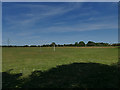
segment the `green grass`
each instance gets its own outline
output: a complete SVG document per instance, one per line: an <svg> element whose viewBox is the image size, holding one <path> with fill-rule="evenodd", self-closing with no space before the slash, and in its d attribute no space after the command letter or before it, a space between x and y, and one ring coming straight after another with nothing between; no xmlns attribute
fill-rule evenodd
<svg viewBox="0 0 120 90"><path fill-rule="evenodd" d="M44 48L34 47L30 48L18 47L20 48L16 47L18 48L3 48L2 52L3 64L3 71L6 71L10 69L13 69L12 73L13 72L19 73L23 72L25 74L29 74L34 70L47 70L51 68L56 67L56 65L71 64L69 63L80 62L91 62L105 64L110 65L117 62L118 60L118 48L56 48L56 49L55 53L52 48Z"/></svg>
<svg viewBox="0 0 120 90"><path fill-rule="evenodd" d="M55 52L54 53L53 48L43 48L42 46L41 50L39 47L14 47L8 48L6 47L2 49L2 54L3 62L2 66L3 74L3 87L19 88L24 87L22 88L27 88L38 87L36 88L43 87L51 87L56 88L54 87L67 88L77 88L75 87L82 88L88 88L93 87L91 88L98 87L113 87L113 88L117 87L118 77L118 71L116 65L115 65L118 61L118 48L76 48L78 47L72 48L59 48L57 47Z"/></svg>

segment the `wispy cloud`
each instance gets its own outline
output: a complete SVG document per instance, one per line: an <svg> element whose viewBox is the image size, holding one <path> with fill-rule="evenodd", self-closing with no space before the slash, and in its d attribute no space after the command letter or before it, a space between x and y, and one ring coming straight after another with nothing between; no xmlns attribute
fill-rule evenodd
<svg viewBox="0 0 120 90"><path fill-rule="evenodd" d="M21 30L17 35L20 36L29 36L33 34L34 33L39 33L59 32L63 32L80 31L86 31L95 30L112 29L117 29L117 24L115 20L114 22L114 18L116 18L116 16L102 16L98 18L97 17L93 17L93 15L99 15L99 12L97 11L92 10L92 7L86 8L82 8L82 4L80 3L68 3L67 5L63 5L65 4L59 6L49 5L39 4L41 5L27 4L17 4L17 7L27 8L31 11L26 13L23 14L23 13L17 16L13 16L5 17L5 19L6 23L10 26L8 28L12 30L16 29ZM68 15L67 17L60 21L54 22L51 23L54 24L47 27L45 27L31 28L36 26L35 24L38 22L44 22L45 18L46 19L50 20L49 19L56 16L60 17L57 15L64 15L64 14L75 10L79 8L80 9L81 7L82 11L88 11L90 10L92 12L85 12L81 13L81 12L76 15ZM72 25L69 25L70 22L66 21L67 20L78 18L80 18L82 17L86 18L87 16L88 18L81 20L77 20L75 24L74 22ZM16 7L16 5L12 7ZM28 32L28 30L30 31L32 32ZM45 23L49 22L48 20L47 22ZM111 21L112 18L112 23ZM90 16L89 18L88 16ZM16 19L18 20L15 20ZM27 31L24 31L25 30Z"/></svg>
<svg viewBox="0 0 120 90"><path fill-rule="evenodd" d="M18 38L21 40L28 39L32 39L43 38L49 39L49 32L51 35L51 33L55 34L62 33L78 32L79 33L86 31L91 31L110 30L117 30L118 26L117 19L117 12L114 11L117 5L107 7L106 12L102 10L100 4L98 8L97 5L89 3L86 7L86 3L13 3L3 7L4 12L3 13L3 37L9 38L8 37L19 39ZM108 4L111 5L113 4ZM95 8L97 7L98 9ZM109 7L110 7L110 11L109 8Z"/></svg>
<svg viewBox="0 0 120 90"><path fill-rule="evenodd" d="M75 31L73 32L77 31L78 32L83 31L87 31L100 30L106 30L110 29L111 30L112 29L117 30L118 25L113 23L96 23L98 24L94 23L92 24L86 23L82 23L84 24L77 25L73 26L75 25L71 26L61 26L63 27L57 26L53 26L46 28L42 28L42 31L39 30L40 33L44 32L45 33L56 32L60 33L61 32L72 32Z"/></svg>
<svg viewBox="0 0 120 90"><path fill-rule="evenodd" d="M30 12L26 13L22 14L24 13L19 14L15 16L16 15L12 16L9 16L4 18L6 23L11 25L9 25L10 27L8 28L15 29L17 26L17 28L21 28L22 29L24 27L29 28L29 26L33 26L36 24L34 23L41 22L41 20L48 18L49 19L52 17L59 15L62 15L66 13L76 9L80 7L82 5L79 3L75 3L73 4L67 4L67 6L65 5L58 6L42 5L37 5L27 4L29 5L24 4L20 5L22 4L17 4L17 6L16 5L12 7L20 7L18 9L21 7L24 8L28 8Z"/></svg>

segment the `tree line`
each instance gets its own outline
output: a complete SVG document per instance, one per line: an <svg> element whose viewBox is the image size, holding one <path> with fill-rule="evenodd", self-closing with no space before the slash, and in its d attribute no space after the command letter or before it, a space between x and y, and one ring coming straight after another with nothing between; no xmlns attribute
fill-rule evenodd
<svg viewBox="0 0 120 90"><path fill-rule="evenodd" d="M86 45L84 41L79 41L81 42L76 42L73 44L57 44L54 42L51 43L51 44L37 45L25 45L21 46L11 45L4 45L1 47L54 47L52 46L59 47L79 47L92 46L120 46L120 43L116 43L112 44L101 42L97 43L92 41L88 41Z"/></svg>

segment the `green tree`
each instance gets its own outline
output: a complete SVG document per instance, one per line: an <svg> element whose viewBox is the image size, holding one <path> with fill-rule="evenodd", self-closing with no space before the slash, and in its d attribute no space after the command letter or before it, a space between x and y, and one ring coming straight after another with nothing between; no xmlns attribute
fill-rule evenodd
<svg viewBox="0 0 120 90"><path fill-rule="evenodd" d="M91 41L88 41L87 46L96 46L95 42Z"/></svg>
<svg viewBox="0 0 120 90"><path fill-rule="evenodd" d="M82 41L80 41L79 44L79 46L85 46L85 43Z"/></svg>
<svg viewBox="0 0 120 90"><path fill-rule="evenodd" d="M79 46L78 42L75 42L75 46Z"/></svg>
<svg viewBox="0 0 120 90"><path fill-rule="evenodd" d="M52 41L51 46L55 46L56 45L54 41L53 43Z"/></svg>

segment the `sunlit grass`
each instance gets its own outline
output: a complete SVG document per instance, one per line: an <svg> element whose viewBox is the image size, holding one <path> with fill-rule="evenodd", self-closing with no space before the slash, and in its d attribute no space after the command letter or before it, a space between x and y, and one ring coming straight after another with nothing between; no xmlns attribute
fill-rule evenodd
<svg viewBox="0 0 120 90"><path fill-rule="evenodd" d="M52 68L58 66L56 65L70 64L75 62L79 63L80 62L89 63L89 62L105 64L110 65L116 63L117 63L118 59L118 48L61 48L57 47L55 52L54 53L52 46L51 48L47 48L41 47L43 48L35 47L13 47L9 48L5 47L4 49L3 47L2 55L3 61L2 65L3 67L3 71L6 71L10 69L13 69L11 73L23 73L24 77L25 76L29 74L35 70L39 70L44 71Z"/></svg>

